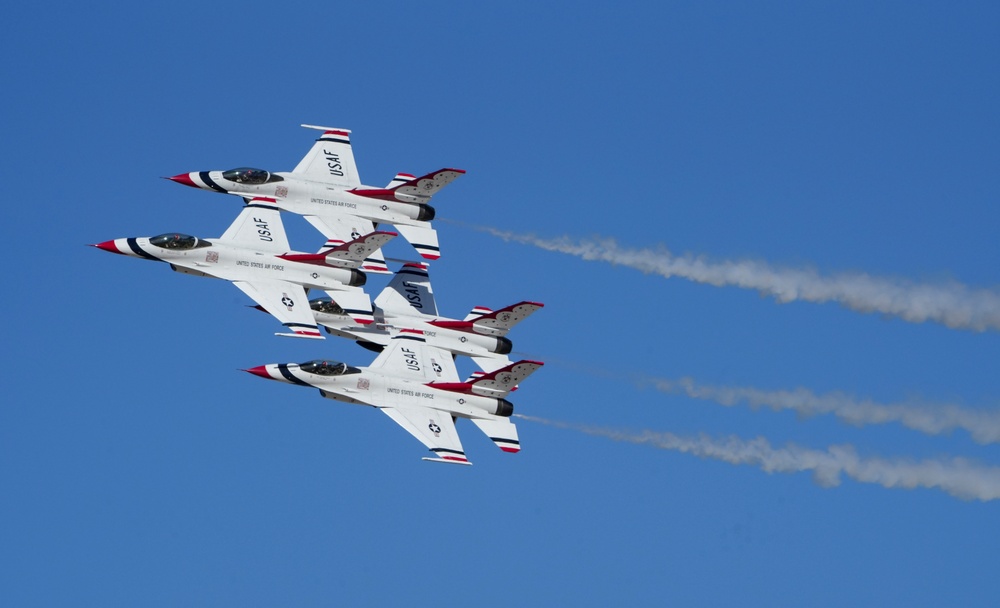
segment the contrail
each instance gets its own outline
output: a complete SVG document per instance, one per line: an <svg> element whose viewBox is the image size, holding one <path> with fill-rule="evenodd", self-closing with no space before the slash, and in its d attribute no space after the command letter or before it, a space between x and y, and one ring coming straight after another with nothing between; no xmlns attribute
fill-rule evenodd
<svg viewBox="0 0 1000 608"><path fill-rule="evenodd" d="M834 301L851 310L866 313L878 312L899 317L910 322L935 321L951 328L977 331L1000 330L1000 293L984 289L974 289L957 282L933 284L917 283L905 279L876 277L861 273L843 273L824 277L812 269L775 267L761 261L745 260L729 260L715 261L691 254L675 255L662 246L654 249L628 249L619 247L615 239L605 238L575 240L568 237L548 239L529 234L523 235L482 226L468 226L506 240L530 245L546 250L569 254L591 261L602 261L635 269L647 274L657 274L667 278L678 277L717 286L735 286L754 290L774 298L781 304L801 300L818 303Z"/></svg>
<svg viewBox="0 0 1000 608"><path fill-rule="evenodd" d="M749 387L723 387L699 384L689 377L673 380L640 376L632 376L638 386L649 385L662 392L681 393L696 399L708 400L727 406L746 403L753 407L767 406L774 410L792 410L802 415L834 414L843 421L856 425L898 423L910 429L932 435L942 434L958 428L967 431L976 442L983 444L1000 442L1000 411L978 410L955 404L936 404L909 402L880 403L867 399L860 399L838 392L818 395L806 389L767 391Z"/></svg>
<svg viewBox="0 0 1000 608"><path fill-rule="evenodd" d="M1000 467L991 467L958 457L918 461L859 456L852 445L829 446L825 451L805 448L791 444L776 449L763 437L747 440L732 436L720 439L701 434L696 437L683 437L671 433L646 431L637 434L613 429L557 421L515 414L517 418L623 442L649 445L662 449L672 450L740 465L755 465L769 473L777 472L788 473L811 471L815 482L825 488L839 485L842 474L858 482L878 484L884 487L901 489L936 488L960 499L988 501L1000 498Z"/></svg>

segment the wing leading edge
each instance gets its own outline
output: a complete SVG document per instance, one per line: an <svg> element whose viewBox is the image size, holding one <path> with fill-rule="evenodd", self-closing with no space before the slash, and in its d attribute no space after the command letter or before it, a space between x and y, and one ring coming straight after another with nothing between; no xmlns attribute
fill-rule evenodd
<svg viewBox="0 0 1000 608"><path fill-rule="evenodd" d="M232 283L294 333L276 333L280 336L299 337L317 339L324 339L316 323L304 288L300 285L282 281L235 281Z"/></svg>

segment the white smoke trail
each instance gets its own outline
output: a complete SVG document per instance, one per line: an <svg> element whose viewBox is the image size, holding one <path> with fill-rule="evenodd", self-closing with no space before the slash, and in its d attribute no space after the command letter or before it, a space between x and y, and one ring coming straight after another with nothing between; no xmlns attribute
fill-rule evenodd
<svg viewBox="0 0 1000 608"><path fill-rule="evenodd" d="M663 432L644 431L638 434L612 429L562 422L515 414L517 418L623 442L648 445L740 465L754 465L769 473L777 472L788 473L811 471L815 482L825 488L839 485L842 474L858 482L878 484L884 487L897 489L936 488L960 499L988 501L1000 498L1000 467L991 467L961 458L914 461L904 459L862 458L851 445L831 446L824 451L805 448L789 444L782 448L773 448L765 438L746 440L734 436L718 439L701 434L696 437L685 437Z"/></svg>
<svg viewBox="0 0 1000 608"><path fill-rule="evenodd" d="M614 239L573 240L567 237L547 239L528 234L522 235L486 227L473 227L505 240L531 245L546 250L570 254L589 261L602 261L669 278L675 276L715 286L734 286L756 290L783 303L801 300L818 303L834 301L851 310L867 313L876 312L897 316L911 322L936 321L950 328L980 331L989 329L1000 330L1000 293L984 289L973 289L957 282L934 284L915 283L906 279L874 277L863 273L843 273L824 277L812 269L774 267L764 262L748 260L711 261L702 256L687 254L676 256L663 246L653 249L628 249L619 247Z"/></svg>
<svg viewBox="0 0 1000 608"><path fill-rule="evenodd" d="M638 385L650 385L661 392L682 393L695 399L708 400L727 406L746 403L753 407L765 406L775 410L791 410L803 415L833 414L846 422L856 425L898 423L910 429L932 435L942 434L958 428L967 431L976 442L983 444L1000 442L1000 411L977 410L954 404L937 404L906 402L885 404L866 399L860 399L841 393L816 394L806 389L767 391L749 387L722 387L700 384L689 378L674 380L636 376L635 380Z"/></svg>

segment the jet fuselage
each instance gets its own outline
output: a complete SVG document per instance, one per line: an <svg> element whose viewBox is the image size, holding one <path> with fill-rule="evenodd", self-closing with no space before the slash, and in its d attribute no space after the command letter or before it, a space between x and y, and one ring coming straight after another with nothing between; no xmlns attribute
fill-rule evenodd
<svg viewBox="0 0 1000 608"><path fill-rule="evenodd" d="M379 309L375 309L375 323L360 328L348 315L325 312L311 301L315 321L328 329L330 333L343 337L384 346L403 330L419 330L428 345L440 348L456 354L474 357L489 357L493 355L506 355L512 351L512 343L507 337L478 333L486 330L469 322L455 321L444 319L424 319L414 316L402 316L390 315ZM497 358L497 368L509 363L505 357Z"/></svg>
<svg viewBox="0 0 1000 608"><path fill-rule="evenodd" d="M344 402L379 407L395 407L418 406L448 412L455 416L466 418L481 418L485 414L509 417L513 411L513 406L506 399L473 394L470 389L464 392L465 383L451 383L453 390L442 390L424 382L397 377L370 370L365 367L356 368L345 366L349 371L336 375L328 375L306 371L303 367L311 364L287 363L262 365L245 371L264 378L317 388L324 397ZM419 365L415 356L413 365Z"/></svg>
<svg viewBox="0 0 1000 608"><path fill-rule="evenodd" d="M134 238L120 238L98 244L99 248L115 253L166 262L179 272L234 281L255 281L271 279L298 284L310 289L331 290L343 290L345 286L351 287L365 285L365 275L357 270L287 260L276 254L259 252L210 239L196 239L197 245L187 249L156 246L149 237Z"/></svg>
<svg viewBox="0 0 1000 608"><path fill-rule="evenodd" d="M364 186L348 189L300 177L287 172L271 173L261 170L254 170L267 174L267 181L258 184L233 181L223 176L231 171L208 171L180 174L169 179L178 183L214 192L273 198L273 204L285 211L297 214L322 216L334 214L348 214L368 219L377 224L407 225L428 227L435 214L434 208L421 201L423 197L389 190Z"/></svg>

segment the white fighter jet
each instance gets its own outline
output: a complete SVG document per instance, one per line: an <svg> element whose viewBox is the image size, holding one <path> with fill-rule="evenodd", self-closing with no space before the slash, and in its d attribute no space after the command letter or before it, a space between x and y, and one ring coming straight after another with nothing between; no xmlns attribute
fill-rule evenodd
<svg viewBox="0 0 1000 608"><path fill-rule="evenodd" d="M426 343L458 355L470 356L486 373L508 366L511 362L507 356L512 350L512 342L505 336L512 327L542 307L541 303L525 301L494 311L477 305L463 321L439 316L426 265L422 263L406 263L395 275L389 284L374 301L374 323L360 326L330 298L318 298L309 301L317 323L327 328L328 333L355 340L367 348L378 351L390 343L392 338L407 329L421 330Z"/></svg>
<svg viewBox="0 0 1000 608"><path fill-rule="evenodd" d="M276 335L322 339L307 300L307 289L325 290L356 323L363 325L373 322L370 297L360 287L366 283L366 275L357 269L364 259L396 235L388 232L374 232L335 247L321 249L319 253L299 253L290 249L278 209L269 199L253 198L222 236L214 239L204 239L177 233L168 233L149 238L120 238L93 245L105 251L169 263L172 269L181 273L229 280L294 333L277 333Z"/></svg>
<svg viewBox="0 0 1000 608"><path fill-rule="evenodd" d="M399 173L384 189L363 185L359 177L351 146L349 130L307 125L301 126L324 131L312 148L291 172L269 172L265 170L245 167L224 171L208 171L185 173L165 178L188 186L246 197L270 197L281 210L302 215L334 244L346 242L373 231L378 224L391 224L424 258L432 260L440 257L437 233L431 225L436 210L427 203L435 193L466 171L447 168L419 177ZM380 251L365 266L366 271L389 273Z"/></svg>
<svg viewBox="0 0 1000 608"><path fill-rule="evenodd" d="M535 361L519 361L496 371L460 382L451 353L426 344L421 332L409 330L394 337L378 357L368 367L354 367L337 361L317 360L299 364L268 364L244 370L261 377L319 389L323 397L345 402L376 407L381 410L436 454L426 460L469 465L455 426L456 418L467 418L505 452L518 452L520 447L516 426L509 420L514 406L504 398L522 381L543 364Z"/></svg>

